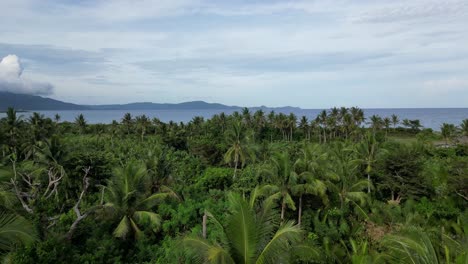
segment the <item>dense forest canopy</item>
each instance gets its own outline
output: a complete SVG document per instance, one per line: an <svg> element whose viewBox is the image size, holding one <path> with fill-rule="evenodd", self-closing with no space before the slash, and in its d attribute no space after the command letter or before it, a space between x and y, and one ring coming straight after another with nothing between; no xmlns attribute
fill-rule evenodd
<svg viewBox="0 0 468 264"><path fill-rule="evenodd" d="M74 123L62 122L58 114L53 120L36 113L26 120L11 107L0 123L0 255L6 263L439 263L468 263L468 118L458 125L442 124L440 132L424 129L418 120L400 120L399 116L365 118L362 109L341 107L322 111L314 120L280 113L244 110L228 115L221 113L207 120L196 116L189 123L162 122L156 118L126 115L111 124L88 124L84 115L78 115Z"/></svg>

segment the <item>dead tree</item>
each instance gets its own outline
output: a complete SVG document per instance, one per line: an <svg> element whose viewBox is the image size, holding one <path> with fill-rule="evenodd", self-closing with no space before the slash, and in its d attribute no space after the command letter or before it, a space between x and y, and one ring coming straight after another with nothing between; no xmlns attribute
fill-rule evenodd
<svg viewBox="0 0 468 264"><path fill-rule="evenodd" d="M86 213L82 214L80 210L80 205L83 198L89 186L89 180L88 176L90 169L90 167L86 167L88 168L83 169L84 173L83 180L83 186L82 191L79 196L77 201L73 208L74 211L77 217L70 227L69 231L68 231L66 236L68 240L71 240L73 234L77 227L80 222L88 216L91 212L91 210L87 211Z"/></svg>

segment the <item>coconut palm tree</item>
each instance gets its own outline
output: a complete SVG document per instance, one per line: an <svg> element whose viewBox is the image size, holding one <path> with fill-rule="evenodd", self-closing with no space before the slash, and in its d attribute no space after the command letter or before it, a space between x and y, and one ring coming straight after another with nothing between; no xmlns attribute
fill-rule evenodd
<svg viewBox="0 0 468 264"><path fill-rule="evenodd" d="M292 222L288 221L278 227L275 220L275 214L272 199L266 199L258 210L253 201L254 197L249 201L236 194L230 193L228 197L230 213L223 222L220 221L211 214L208 215L221 231L221 238L214 243L204 238L189 236L183 239L183 243L185 250L195 263L228 264L285 263L289 263L291 252L295 246L299 244L302 234L301 229Z"/></svg>
<svg viewBox="0 0 468 264"><path fill-rule="evenodd" d="M148 130L148 128L151 124L151 122L149 118L145 115L141 115L136 117L135 121L137 129L140 131L141 140L143 140L147 130Z"/></svg>
<svg viewBox="0 0 468 264"><path fill-rule="evenodd" d="M362 180L356 177L357 173L357 165L350 154L350 150L346 149L344 144L337 142L336 144L331 146L330 152L328 157L327 172L327 188L330 195L337 195L341 206L341 210L343 210L347 204L352 203L357 206L365 204L367 197L366 193L362 191L368 186L368 180Z"/></svg>
<svg viewBox="0 0 468 264"><path fill-rule="evenodd" d="M381 117L377 115L372 115L370 118L370 123L369 121L370 127L371 127L374 134L377 130L381 129L382 125L383 125L383 121Z"/></svg>
<svg viewBox="0 0 468 264"><path fill-rule="evenodd" d="M5 121L6 121L6 132L7 144L13 152L16 152L16 150L18 143L20 135L19 132L23 123L23 119L22 115L18 116L17 113L14 108L10 107L7 109Z"/></svg>
<svg viewBox="0 0 468 264"><path fill-rule="evenodd" d="M293 210L296 210L294 199L292 198L293 192L294 194L293 188L297 187L298 181L298 176L294 169L293 165L287 152L282 153L274 153L270 161L271 162L270 166L263 169L260 173L267 177L268 185L272 193L276 194L280 197L281 211L281 220L284 221L285 217L285 211L287 207Z"/></svg>
<svg viewBox="0 0 468 264"><path fill-rule="evenodd" d="M75 118L75 123L78 127L79 128L81 133L84 134L85 132L85 130L87 126L87 122L83 115L84 114L81 114Z"/></svg>
<svg viewBox="0 0 468 264"><path fill-rule="evenodd" d="M242 110L242 118L244 123L247 127L251 127L250 126L252 122L252 116L250 110L246 107L245 106Z"/></svg>
<svg viewBox="0 0 468 264"><path fill-rule="evenodd" d="M293 139L293 131L295 130L297 123L297 117L294 113L290 113L288 117L287 118L287 128L289 128L289 141L292 141Z"/></svg>
<svg viewBox="0 0 468 264"><path fill-rule="evenodd" d="M15 214L8 212L2 208L0 210L0 256L3 256L15 248L16 245L23 244L27 244L32 242L37 239L37 233L32 224L24 218Z"/></svg>
<svg viewBox="0 0 468 264"><path fill-rule="evenodd" d="M447 146L449 143L450 139L452 139L456 132L456 128L455 125L451 124L443 123L441 127L441 133L442 135L445 140Z"/></svg>
<svg viewBox="0 0 468 264"><path fill-rule="evenodd" d="M224 161L229 164L234 164L234 174L233 176L235 179L239 165L244 166L246 162L252 155L248 145L249 137L244 127L240 121L233 123L231 129L226 131L225 136L228 145L230 146L224 156Z"/></svg>
<svg viewBox="0 0 468 264"><path fill-rule="evenodd" d="M303 148L302 152L302 156L295 162L294 167L295 172L298 176L296 185L291 188L295 196L299 196L298 211L298 225L300 225L302 221L302 197L306 194L310 194L322 197L322 199L326 200L325 195L326 190L327 190L325 182L318 178L323 175L320 170L321 166L326 160L326 154L322 152L319 145L308 145Z"/></svg>
<svg viewBox="0 0 468 264"><path fill-rule="evenodd" d="M360 143L356 145L355 150L354 150L357 156L357 158L355 161L365 166L365 172L367 176L368 185L367 192L370 193L371 189L371 182L370 175L373 170L375 163L379 157L384 153L383 149L379 147L377 140L375 138L375 134L367 133L364 139Z"/></svg>
<svg viewBox="0 0 468 264"><path fill-rule="evenodd" d="M123 125L124 125L126 129L127 135L129 135L131 131L133 123L133 121L132 117L130 113L125 113L124 116L121 121Z"/></svg>
<svg viewBox="0 0 468 264"><path fill-rule="evenodd" d="M323 132L323 142L326 143L327 135L326 137L327 130L327 126L328 120L327 111L323 109L317 117L317 123L321 125Z"/></svg>
<svg viewBox="0 0 468 264"><path fill-rule="evenodd" d="M258 133L265 127L266 123L265 114L263 110L260 109L255 112L253 117L255 126Z"/></svg>
<svg viewBox="0 0 468 264"><path fill-rule="evenodd" d="M59 123L61 119L61 117L57 112L54 116L54 119L55 123Z"/></svg>
<svg viewBox="0 0 468 264"><path fill-rule="evenodd" d="M106 189L105 198L104 210L110 212L120 219L119 223L112 234L116 237L125 239L131 237L138 239L143 236L143 232L141 228L147 227L156 232L161 224L161 219L159 215L151 210L164 199L170 197L176 197L175 193L167 187L160 187L160 192L156 193L151 193L151 180L144 165L134 162L130 162L124 167L115 169L113 177L108 181L108 185Z"/></svg>
<svg viewBox="0 0 468 264"><path fill-rule="evenodd" d="M393 124L393 128L396 129L396 127L400 122L399 117L397 115L393 114L391 116L391 123Z"/></svg>
<svg viewBox="0 0 468 264"><path fill-rule="evenodd" d="M385 117L382 121L382 123L385 128L385 137L387 137L389 128L390 128L391 123L392 123L390 118L389 117Z"/></svg>
<svg viewBox="0 0 468 264"><path fill-rule="evenodd" d="M462 119L462 122L460 126L462 133L464 136L468 136L468 119L464 119L463 121Z"/></svg>
<svg viewBox="0 0 468 264"><path fill-rule="evenodd" d="M302 130L304 138L307 140L309 140L310 134L310 129L308 120L306 116L302 116L299 123L298 128Z"/></svg>
<svg viewBox="0 0 468 264"><path fill-rule="evenodd" d="M418 264L431 264L454 263L468 263L468 253L466 249L466 243L461 243L455 240L450 236L443 234L441 241L433 242L429 234L415 227L406 227L397 234L385 236L382 242L385 250L383 256L387 263ZM442 241L450 241L451 242L447 244ZM444 250L439 251L439 246ZM438 253L440 252L445 252L442 254Z"/></svg>

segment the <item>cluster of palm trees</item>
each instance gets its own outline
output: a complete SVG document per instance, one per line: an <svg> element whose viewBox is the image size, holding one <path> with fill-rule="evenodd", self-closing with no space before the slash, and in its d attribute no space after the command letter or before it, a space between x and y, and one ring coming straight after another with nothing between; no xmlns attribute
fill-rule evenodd
<svg viewBox="0 0 468 264"><path fill-rule="evenodd" d="M463 120L459 127L453 124L443 123L441 126L441 134L445 141L446 145L448 145L456 136L460 135L466 137L468 137L468 119L464 119L466 120Z"/></svg>

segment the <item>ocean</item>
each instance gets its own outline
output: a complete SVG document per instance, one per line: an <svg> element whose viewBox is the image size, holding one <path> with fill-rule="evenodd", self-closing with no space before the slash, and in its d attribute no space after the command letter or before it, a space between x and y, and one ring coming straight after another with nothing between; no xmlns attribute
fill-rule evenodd
<svg viewBox="0 0 468 264"><path fill-rule="evenodd" d="M211 118L214 114L218 114L222 112L229 114L236 110L227 110L85 110L79 111L75 110L59 111L36 111L47 117L53 118L58 113L61 117L61 121L66 121L73 122L78 115L82 113L87 121L92 124L101 123L111 123L113 120L120 121L125 113L129 112L133 117L144 114L151 118L157 117L164 122L172 121L179 122L187 122L196 116L201 116L205 118ZM451 123L456 125L460 125L463 119L468 119L468 108L398 108L396 109L363 109L366 117L373 115L378 115L382 117L389 117L393 114L399 115L400 120L407 119L419 119L425 128L431 128L435 130L440 130L441 123ZM303 115L311 119L315 118L322 109L294 109L292 112L300 118ZM28 118L34 111L19 113L24 118ZM4 117L6 113L0 113L0 118ZM270 110L264 109L266 115ZM284 112L286 115L290 112Z"/></svg>

